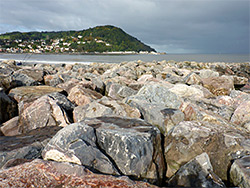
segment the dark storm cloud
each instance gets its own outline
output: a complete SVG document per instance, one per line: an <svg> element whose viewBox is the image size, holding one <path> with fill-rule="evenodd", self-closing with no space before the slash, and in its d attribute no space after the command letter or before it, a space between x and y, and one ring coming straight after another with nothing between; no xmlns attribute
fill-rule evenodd
<svg viewBox="0 0 250 188"><path fill-rule="evenodd" d="M110 24L120 27L130 34L138 38L145 43L150 45L160 51L164 51L172 53L249 53L249 0L147 0L49 0L0 0L0 33L3 33L16 30L24 31L45 30L77 30L86 29L93 26Z"/></svg>

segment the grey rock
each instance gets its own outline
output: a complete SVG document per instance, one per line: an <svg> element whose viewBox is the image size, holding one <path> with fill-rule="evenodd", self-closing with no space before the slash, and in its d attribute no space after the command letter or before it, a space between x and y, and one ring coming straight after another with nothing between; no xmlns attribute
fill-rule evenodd
<svg viewBox="0 0 250 188"><path fill-rule="evenodd" d="M161 138L159 130L151 125L142 120L122 117L110 116L106 116L90 119L85 119L84 121L70 125L61 130L57 134L47 145L43 152L43 158L59 161L66 161L84 165L103 173L110 174L121 174L135 177L138 179L148 179L148 181L158 183L162 181L165 170L165 165L161 147Z"/></svg>
<svg viewBox="0 0 250 188"><path fill-rule="evenodd" d="M126 98L125 100L127 104L130 104L133 100L136 104L137 101L141 101L141 102L154 104L164 106L168 108L171 108L178 109L182 103L182 99L172 92L166 86L162 84L154 83L156 84L149 84L144 86L139 90L137 94Z"/></svg>
<svg viewBox="0 0 250 188"><path fill-rule="evenodd" d="M103 154L98 148L96 144L96 140L95 129L89 126L83 122L72 124L61 130L52 138L43 151L42 155L45 160L51 160L63 162L69 162L87 166L96 170L103 173L110 174L119 174L118 172L112 164L108 157Z"/></svg>
<svg viewBox="0 0 250 188"><path fill-rule="evenodd" d="M183 83L183 81L182 77L175 75L177 74L167 73L165 79L165 81L169 82L173 84L179 83Z"/></svg>
<svg viewBox="0 0 250 188"><path fill-rule="evenodd" d="M181 167L173 177L169 180L168 185L172 186L189 187L196 187L211 188L215 188L226 187L220 178L215 174L214 174L212 165L211 165L209 157L206 153L202 153Z"/></svg>
<svg viewBox="0 0 250 188"><path fill-rule="evenodd" d="M121 100L122 99L128 97L132 95L135 95L137 92L131 88L115 83L113 83L109 82L106 86L106 95L112 98L113 99Z"/></svg>
<svg viewBox="0 0 250 188"><path fill-rule="evenodd" d="M234 186L237 186L241 188L249 188L250 186L250 155L246 156L245 156L239 159L235 160L231 167L230 172L230 179Z"/></svg>

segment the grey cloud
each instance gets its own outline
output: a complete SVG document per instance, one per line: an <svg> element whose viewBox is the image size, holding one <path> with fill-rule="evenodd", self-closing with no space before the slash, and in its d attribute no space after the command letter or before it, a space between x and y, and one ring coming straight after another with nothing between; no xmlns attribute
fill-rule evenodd
<svg viewBox="0 0 250 188"><path fill-rule="evenodd" d="M0 33L3 33L15 30L27 31L42 30L77 30L86 29L93 26L110 24L120 27L130 34L161 51L176 53L249 53L249 0L147 0L64 0L0 0Z"/></svg>

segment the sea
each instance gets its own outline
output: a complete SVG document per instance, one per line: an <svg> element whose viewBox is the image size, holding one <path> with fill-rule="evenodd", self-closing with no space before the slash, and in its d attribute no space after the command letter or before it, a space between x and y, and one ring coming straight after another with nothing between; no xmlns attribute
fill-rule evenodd
<svg viewBox="0 0 250 188"><path fill-rule="evenodd" d="M82 63L87 64L95 62L104 63L119 63L123 62L136 61L140 60L145 62L160 61L166 60L167 61L173 60L178 62L183 61L209 62L211 63L216 62L239 63L243 63L250 62L250 54L165 54L161 55L147 54L120 55L87 55L65 54L5 54L1 53L0 56L0 61L5 60L15 60L18 62L36 64L36 63L57 64L69 64Z"/></svg>

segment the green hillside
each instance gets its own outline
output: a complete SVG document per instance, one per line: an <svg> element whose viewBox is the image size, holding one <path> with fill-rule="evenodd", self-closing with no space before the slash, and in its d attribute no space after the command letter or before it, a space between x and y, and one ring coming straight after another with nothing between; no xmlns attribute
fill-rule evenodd
<svg viewBox="0 0 250 188"><path fill-rule="evenodd" d="M123 51L133 51L137 52L142 51L146 51L151 52L156 50L144 44L140 41L134 37L126 33L122 29L112 26L99 26L79 31L69 31L47 32L24 32L26 33L16 32L8 33L0 35L0 48L4 50L12 48L13 49L17 48L23 52L29 52L33 50L37 50L43 52L60 52L64 51L75 52L100 52Z"/></svg>

